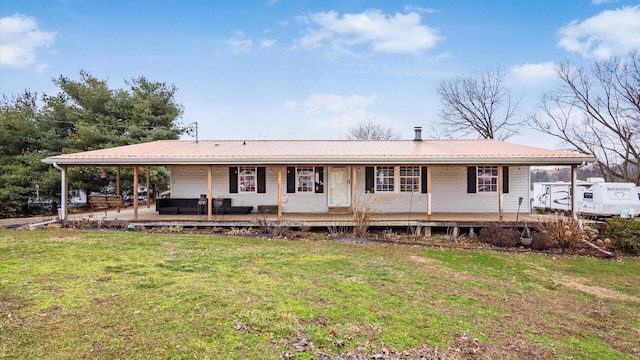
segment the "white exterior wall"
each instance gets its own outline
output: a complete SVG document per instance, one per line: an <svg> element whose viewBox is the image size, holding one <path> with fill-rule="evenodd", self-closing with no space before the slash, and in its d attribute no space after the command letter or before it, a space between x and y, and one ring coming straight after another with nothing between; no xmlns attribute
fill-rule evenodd
<svg viewBox="0 0 640 360"><path fill-rule="evenodd" d="M229 167L213 167L212 188L212 197L232 198L232 206L254 206L254 214L259 205L278 205L278 167L272 166L266 167L266 193L229 193ZM207 194L208 174L208 167L171 167L171 198L196 198L203 194ZM283 200L282 211L294 213L328 213L326 187L324 193L286 193L286 167L282 167L282 194Z"/></svg>
<svg viewBox="0 0 640 360"><path fill-rule="evenodd" d="M432 213L498 213L498 193L467 193L467 166L446 167L442 166L432 166L431 174L432 178ZM388 213L409 212L427 212L426 194L420 193L383 193L365 194L365 172L364 167L357 167L357 186L358 198L369 202L372 211ZM503 212L508 213L516 213L518 209L518 197L524 198L520 209L520 213L527 213L531 211L529 199L529 166L511 166L509 170L509 193L503 195Z"/></svg>
<svg viewBox="0 0 640 360"><path fill-rule="evenodd" d="M453 213L457 212L468 213L498 213L498 192L486 193L467 193L467 166L448 167L444 166L433 166L432 171L432 212ZM503 195L503 212L508 213L516 213L518 209L518 197L524 198L520 209L521 213L531 212L529 198L529 166L510 166L509 171L509 192Z"/></svg>
<svg viewBox="0 0 640 360"><path fill-rule="evenodd" d="M432 212L455 213L498 213L498 193L467 193L467 166L432 166ZM373 212L394 213L403 213L408 212L423 213L427 211L427 195L420 192L412 193L382 193L366 194L365 189L365 166L357 166L356 172L357 201L366 201ZM258 205L277 205L278 180L278 167L269 165L266 169L266 193L229 193L229 167L213 167L213 197L231 198L233 206L253 206L256 213ZM286 193L286 167L282 167L282 179L283 213L328 213L328 184L329 178L328 167L325 166L324 183L324 192L319 194L313 193ZM197 198L201 194L207 194L207 166L200 167L170 167L172 177L171 182L172 198ZM511 166L509 170L509 193L503 196L504 213L515 213L518 209L518 198L523 197L520 213L530 213L529 166Z"/></svg>
<svg viewBox="0 0 640 360"><path fill-rule="evenodd" d="M366 187L365 176L365 166L358 166L356 172L357 202L364 202L368 204L372 212L385 213L405 213L409 212L426 213L427 209L426 201L427 195L420 192L383 192L367 194L365 191Z"/></svg>

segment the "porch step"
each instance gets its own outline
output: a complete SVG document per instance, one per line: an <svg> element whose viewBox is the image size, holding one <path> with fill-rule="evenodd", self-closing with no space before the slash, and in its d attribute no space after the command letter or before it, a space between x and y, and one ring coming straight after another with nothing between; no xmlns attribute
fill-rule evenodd
<svg viewBox="0 0 640 360"><path fill-rule="evenodd" d="M331 214L350 214L350 208L348 207L329 207L329 209L328 213Z"/></svg>

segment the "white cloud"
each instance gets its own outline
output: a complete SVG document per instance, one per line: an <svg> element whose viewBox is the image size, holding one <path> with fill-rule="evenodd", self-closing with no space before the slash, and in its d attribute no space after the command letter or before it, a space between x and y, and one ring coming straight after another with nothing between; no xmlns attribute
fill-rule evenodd
<svg viewBox="0 0 640 360"><path fill-rule="evenodd" d="M364 109L353 109L353 110L342 113L324 117L310 121L309 124L312 127L341 129L345 130L358 125L358 124L371 122L372 123L379 124L383 126L393 128L397 126L399 122L395 119L382 115L370 112Z"/></svg>
<svg viewBox="0 0 640 360"><path fill-rule="evenodd" d="M40 64L36 65L35 69L37 73L43 73L49 68L49 64L45 63Z"/></svg>
<svg viewBox="0 0 640 360"><path fill-rule="evenodd" d="M42 47L47 47L54 43L56 32L47 32L39 30L38 25L34 17L18 14L0 18L0 66L12 66L21 67L30 65L36 63L36 49ZM43 64L38 67L42 68Z"/></svg>
<svg viewBox="0 0 640 360"><path fill-rule="evenodd" d="M275 44L278 41L275 39L264 39L260 41L260 46L263 48L268 48Z"/></svg>
<svg viewBox="0 0 640 360"><path fill-rule="evenodd" d="M605 59L611 56L623 55L633 48L640 48L640 4L636 6L604 11L597 15L580 22L574 20L559 30L560 39L558 46L570 52L577 52L586 57L593 57L599 59Z"/></svg>
<svg viewBox="0 0 640 360"><path fill-rule="evenodd" d="M267 0L266 4L270 6L272 6L276 4L276 2L277 4L279 0Z"/></svg>
<svg viewBox="0 0 640 360"><path fill-rule="evenodd" d="M454 55L450 52L442 52L444 53L435 54L437 55L431 57L428 59L427 60L428 63L438 63L444 60L451 58Z"/></svg>
<svg viewBox="0 0 640 360"><path fill-rule="evenodd" d="M296 44L307 49L328 48L337 53L352 54L351 48L366 45L373 51L377 52L398 53L416 53L433 48L443 38L438 35L436 30L420 23L421 19L420 14L413 12L406 14L387 15L376 9L372 9L356 14L345 14L341 16L336 11L314 13L304 16L299 16L298 21L307 24L315 24L316 28L308 28L304 36L296 40Z"/></svg>
<svg viewBox="0 0 640 360"><path fill-rule="evenodd" d="M618 2L620 0L592 0L591 3L597 5L601 4L610 3Z"/></svg>
<svg viewBox="0 0 640 360"><path fill-rule="evenodd" d="M287 101L283 104L284 106L289 108L293 108L297 106L297 102L293 100L289 100Z"/></svg>
<svg viewBox="0 0 640 360"><path fill-rule="evenodd" d="M253 43L251 39L246 38L246 36L241 32L237 32L235 37L226 40L225 43L230 46L233 54L250 53L251 49Z"/></svg>
<svg viewBox="0 0 640 360"><path fill-rule="evenodd" d="M550 80L556 77L555 66L555 62L551 61L550 62L540 63L529 63L509 68L509 71L514 78L522 82L536 84Z"/></svg>
<svg viewBox="0 0 640 360"><path fill-rule="evenodd" d="M305 112L309 113L320 112L337 113L347 111L351 111L355 109L360 109L365 108L369 105L374 102L376 98L376 94L372 94L369 96L355 95L347 96L343 96L332 94L311 94L302 102L305 108Z"/></svg>
<svg viewBox="0 0 640 360"><path fill-rule="evenodd" d="M377 95L373 94L368 96L358 95L344 96L333 94L312 94L302 101L305 113L309 114L313 114L317 116L309 121L309 126L317 128L322 128L347 129L363 122L372 122L386 126L395 127L400 122L393 118L383 115L371 112L366 108L375 102ZM291 105L295 105L295 102L290 101Z"/></svg>
<svg viewBox="0 0 640 360"><path fill-rule="evenodd" d="M408 13L409 12L415 11L416 12L423 13L432 14L437 12L437 10L432 8L425 8L420 6L416 6L408 5L404 7L404 11Z"/></svg>

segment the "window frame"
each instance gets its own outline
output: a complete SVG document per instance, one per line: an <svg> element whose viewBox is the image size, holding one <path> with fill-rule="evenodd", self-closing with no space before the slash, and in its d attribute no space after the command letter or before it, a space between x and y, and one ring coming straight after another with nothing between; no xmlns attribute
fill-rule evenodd
<svg viewBox="0 0 640 360"><path fill-rule="evenodd" d="M398 167L398 173L399 193L419 193L420 191L422 175L421 167L412 165L403 165ZM411 171L411 174L403 173L403 167L405 172ZM402 183L407 180L411 180L411 183Z"/></svg>
<svg viewBox="0 0 640 360"><path fill-rule="evenodd" d="M478 193L494 193L498 192L498 185L499 170L498 166L478 166L476 169L476 188Z"/></svg>
<svg viewBox="0 0 640 360"><path fill-rule="evenodd" d="M297 166L295 170L296 193L302 193L306 194L311 193L315 193L315 166ZM302 181L305 181L305 184L302 184ZM302 174L302 172L306 172L306 174Z"/></svg>
<svg viewBox="0 0 640 360"><path fill-rule="evenodd" d="M257 193L257 166L238 166L238 193L248 193L250 194ZM245 182L249 181L249 189L251 190L246 190ZM246 172L252 172L249 174L243 174ZM250 180L253 179L253 182Z"/></svg>
<svg viewBox="0 0 640 360"><path fill-rule="evenodd" d="M396 173L396 166L376 166L375 171L375 193L395 193Z"/></svg>

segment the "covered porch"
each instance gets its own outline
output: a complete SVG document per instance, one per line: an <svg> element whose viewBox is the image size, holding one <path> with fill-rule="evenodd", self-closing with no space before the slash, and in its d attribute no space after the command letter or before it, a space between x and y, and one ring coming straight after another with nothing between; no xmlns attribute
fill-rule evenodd
<svg viewBox="0 0 640 360"><path fill-rule="evenodd" d="M119 194L119 174L122 167L132 167L133 184L139 184L141 170L148 174L149 167L162 166L171 172L171 199L189 201L184 204L167 204L164 212L138 202L137 185L133 187L131 212L95 212L93 218L108 221L110 217L141 224L177 222L219 226L250 226L259 219L309 227L350 226L355 223L349 209L361 210L370 205L370 226L457 226L472 227L482 223L500 220L506 224L525 221L529 211L529 165L551 165L570 166L574 183L576 179L575 169L583 162L595 160L592 156L530 147L489 140L423 140L418 137L413 140L383 141L334 140L316 141L159 141L51 157L44 160L61 171L61 220L72 220L74 216L67 210L68 169L75 167L116 167L116 194ZM215 199L229 200L229 207L252 208L248 215L220 214L213 211ZM271 214L255 214L261 207L269 207Z"/></svg>
<svg viewBox="0 0 640 360"><path fill-rule="evenodd" d="M135 227L165 227L174 226L203 228L212 227L257 227L266 224L296 228L304 227L313 228L346 228L354 225L354 215L344 213L338 214L284 213L280 217L276 214L261 214L255 213L243 215L227 214L214 216L210 221L206 215L159 215L152 206L148 208L144 206L137 210L137 219L133 208L129 208L118 211L114 210L102 210L68 215L66 220L78 222L101 222L109 224L131 225ZM369 226L375 228L393 228L406 227L422 229L423 233L428 236L432 228L449 228L453 229L474 228L478 231L489 224L498 222L504 227L523 227L526 223L530 224L548 219L554 215L525 213L508 213L503 215L487 213L434 213L429 217L426 212L420 213L392 213L388 214L376 213L370 213Z"/></svg>

